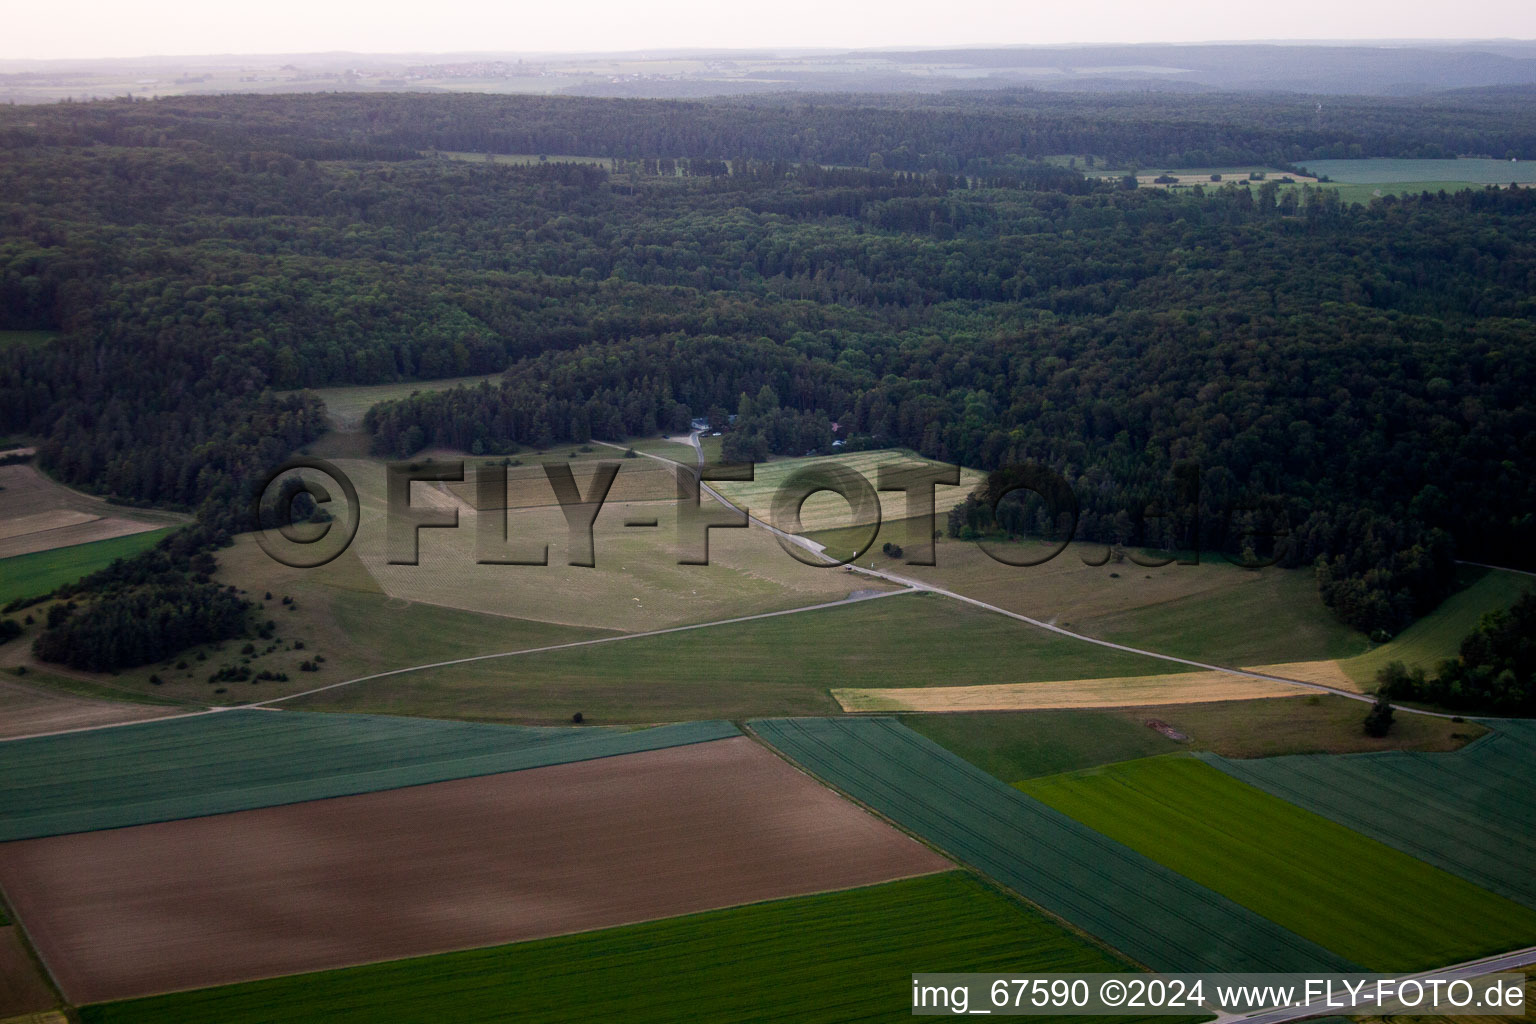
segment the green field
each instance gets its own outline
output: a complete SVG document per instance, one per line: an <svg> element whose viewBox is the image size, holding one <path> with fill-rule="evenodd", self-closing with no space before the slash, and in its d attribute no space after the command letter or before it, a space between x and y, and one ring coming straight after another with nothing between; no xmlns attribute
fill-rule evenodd
<svg viewBox="0 0 1536 1024"><path fill-rule="evenodd" d="M458 386L472 387L486 381L495 383L501 381L501 373L450 378L399 382L390 384L349 386L313 389L311 393L317 395L325 404L328 416L339 429L358 429L368 409L382 402L405 398L416 392L446 391Z"/></svg>
<svg viewBox="0 0 1536 1024"><path fill-rule="evenodd" d="M1536 580L1517 573L1463 566L1458 574L1463 587L1448 598L1430 614L1416 621L1389 642L1360 655L1340 662L1344 671L1366 690L1375 690L1377 672L1393 660L1401 661L1410 667L1419 666L1432 673L1440 661L1457 657L1462 639L1475 628L1485 613L1510 607L1521 594L1536 587Z"/></svg>
<svg viewBox="0 0 1536 1024"><path fill-rule="evenodd" d="M794 524L774 522L773 507L775 493L792 474L809 467L835 465L852 471L865 479L879 500L882 519L897 519L906 516L906 500L901 491L877 491L879 466L933 462L908 449L883 449L816 457L776 459L755 465L753 481L715 482L710 485L737 506L747 508L753 516L787 531ZM840 528L851 522L849 504L832 492L821 492L806 500L801 511L801 533ZM983 475L973 470L961 469L958 486L938 485L935 489L935 502L940 517L965 498L967 493L981 482Z"/></svg>
<svg viewBox="0 0 1536 1024"><path fill-rule="evenodd" d="M1271 569L1255 573L1219 563L1210 566L1182 567L1196 572L1207 569L1215 585L1188 596L1088 618L1078 624L1085 632L1104 639L1141 646L1167 654L1237 666L1265 665L1295 661L1342 658L1361 653L1367 644L1366 638L1338 621L1319 600L1312 572Z"/></svg>
<svg viewBox="0 0 1536 1024"><path fill-rule="evenodd" d="M1391 753L1349 758L1301 756L1249 761L1207 757L1208 762L1236 778L1536 909L1536 799L1530 780L1536 777L1536 721L1489 721L1496 731L1455 754Z"/></svg>
<svg viewBox="0 0 1536 1024"><path fill-rule="evenodd" d="M0 743L0 773L7 781L0 793L0 841L134 825L383 790L709 741L739 734L728 722L695 722L643 730L618 730L577 727L540 729L413 719L240 710Z"/></svg>
<svg viewBox="0 0 1536 1024"><path fill-rule="evenodd" d="M1104 557L1105 545L1077 543L1037 566L1012 566L993 559L979 544L945 538L936 542L935 567L907 566L875 554L871 556L895 571L1087 635L1191 659L1237 667L1346 657L1364 652L1367 638L1339 622L1319 599L1312 572L1274 567L1256 571L1244 570L1207 553L1198 565L1139 566L1130 556L1151 560L1139 552L1128 552L1125 560L1096 566L1084 563ZM997 545L996 550L1015 561L1047 556L1052 546L1030 542ZM905 523L895 523L876 540L906 544Z"/></svg>
<svg viewBox="0 0 1536 1024"><path fill-rule="evenodd" d="M1154 674L1166 667L1156 660L1073 641L937 595L901 594L821 610L420 672L367 682L301 699L302 708L532 721L568 718L575 709L603 723L673 721L691 718L738 718L763 715L840 713L828 690L840 686L918 686Z"/></svg>
<svg viewBox="0 0 1536 1024"><path fill-rule="evenodd" d="M1145 965L1159 971L1349 971L1351 962L1012 788L888 717L833 719L784 719L749 723L760 736L816 774L906 828Z"/></svg>
<svg viewBox="0 0 1536 1024"><path fill-rule="evenodd" d="M1315 176L1326 176L1336 183L1356 184L1433 183L1432 191L1450 182L1467 183L1477 186L1489 184L1507 185L1513 182L1536 183L1536 162L1489 159L1404 159L1373 158L1352 160L1324 160L1308 161L1304 168Z"/></svg>
<svg viewBox="0 0 1536 1024"><path fill-rule="evenodd" d="M632 439L624 443L638 452L652 454L691 468L697 465L697 454L691 445L657 437ZM619 452L608 449L609 457L619 456Z"/></svg>
<svg viewBox="0 0 1536 1024"><path fill-rule="evenodd" d="M1366 706L1341 696L1315 696L1134 708L963 713L904 716L903 724L940 744L1003 781L1011 782L1181 750L1210 751L1233 758L1270 758L1285 754L1347 753L1395 750L1453 751L1486 731L1480 725L1418 715L1400 715L1387 738L1368 737L1360 726ZM1146 726L1148 720L1161 720L1191 739L1181 744Z"/></svg>
<svg viewBox="0 0 1536 1024"><path fill-rule="evenodd" d="M1022 791L1142 854L1369 969L1412 972L1536 943L1536 913L1377 841L1256 789L1190 757L1157 757L1018 783Z"/></svg>
<svg viewBox="0 0 1536 1024"><path fill-rule="evenodd" d="M39 596L108 566L117 559L129 557L152 547L172 529L166 528L0 559L0 606L17 599Z"/></svg>
<svg viewBox="0 0 1536 1024"><path fill-rule="evenodd" d="M1175 751L1180 745L1130 717L1118 714L1072 710L1051 710L1030 712L970 713L903 716L901 723L945 747L1002 781L1010 782L1113 762Z"/></svg>
<svg viewBox="0 0 1536 1024"><path fill-rule="evenodd" d="M712 1021L801 1023L910 1020L910 975L916 971L1115 971L1127 967L1080 937L962 872L952 872L860 889L778 901L559 938L88 1007L80 1012L85 1024L183 1024L194 1021L227 1024L376 1024L383 1020L464 1024L606 1021L643 1022Z"/></svg>

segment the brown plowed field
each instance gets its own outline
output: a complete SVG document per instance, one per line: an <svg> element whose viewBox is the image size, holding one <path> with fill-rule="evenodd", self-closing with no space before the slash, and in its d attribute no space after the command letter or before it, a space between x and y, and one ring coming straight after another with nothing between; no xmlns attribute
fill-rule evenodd
<svg viewBox="0 0 1536 1024"><path fill-rule="evenodd" d="M950 868L949 862L811 780L746 737L592 761L267 809L0 845L0 884L68 999L86 1003L554 935L793 895L857 886Z"/></svg>
<svg viewBox="0 0 1536 1024"><path fill-rule="evenodd" d="M0 465L0 558L9 557L137 533L190 521L188 516L175 513L126 508L68 489L46 477L30 464Z"/></svg>

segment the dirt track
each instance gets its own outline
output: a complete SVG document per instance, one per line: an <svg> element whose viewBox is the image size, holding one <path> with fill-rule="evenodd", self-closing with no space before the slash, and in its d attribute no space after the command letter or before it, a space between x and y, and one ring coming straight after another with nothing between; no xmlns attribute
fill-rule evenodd
<svg viewBox="0 0 1536 1024"><path fill-rule="evenodd" d="M0 738L34 735L165 717L184 711L178 707L100 700L32 687L12 679L0 679Z"/></svg>
<svg viewBox="0 0 1536 1024"><path fill-rule="evenodd" d="M0 845L0 883L69 1000L84 1003L554 935L797 894L856 886L949 868L949 862L832 793L745 737L673 749L263 810Z"/></svg>

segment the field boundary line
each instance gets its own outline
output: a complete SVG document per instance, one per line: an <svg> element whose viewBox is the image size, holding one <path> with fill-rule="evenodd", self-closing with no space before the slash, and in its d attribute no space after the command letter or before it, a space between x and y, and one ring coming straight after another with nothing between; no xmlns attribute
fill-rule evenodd
<svg viewBox="0 0 1536 1024"><path fill-rule="evenodd" d="M883 822L951 862L955 871L966 873L983 884L1018 902L1092 945L1150 974L1152 968L1077 924L1035 902L1023 893L975 865L962 859L933 840L923 835L851 793L796 759L753 728L753 719L736 723L742 734L763 746L797 770L878 820ZM789 720L814 718L818 716L789 716Z"/></svg>
<svg viewBox="0 0 1536 1024"><path fill-rule="evenodd" d="M854 595L835 601L713 621L676 626L660 629L473 656L394 669L346 680L309 690L248 704L229 706L229 710L237 708L268 708L273 705L341 687L407 673L497 659L606 644L729 625L853 605L869 601L915 593L911 588Z"/></svg>
<svg viewBox="0 0 1536 1024"><path fill-rule="evenodd" d="M859 592L839 600L739 617L537 647L498 652L388 670L337 682L308 690L245 704L208 706L204 705L188 705L194 710L145 719L0 738L0 743L116 728L175 718L187 718L238 710L283 710L276 705L299 698L355 684L414 672L491 660L626 641L849 606L865 602L917 593L914 588L878 592Z"/></svg>
<svg viewBox="0 0 1536 1024"><path fill-rule="evenodd" d="M926 582L883 570L845 562L852 571L916 590L941 595L1027 624L1065 637L1119 651L1209 671L1213 671L1256 680L1289 684L1366 703L1374 703L1374 696L1317 683L1193 660L1088 636ZM747 515L749 522L767 530L781 540L808 551L832 564L837 564L824 553L824 546L781 530L740 508L701 479L699 489L727 507ZM1431 711L1394 703L1394 708L1403 712L1441 718L1453 718L1454 714ZM704 462L698 431L690 435L700 466ZM636 451L640 455L673 465L679 464L663 457ZM607 442L593 441L606 447L623 450L623 446Z"/></svg>

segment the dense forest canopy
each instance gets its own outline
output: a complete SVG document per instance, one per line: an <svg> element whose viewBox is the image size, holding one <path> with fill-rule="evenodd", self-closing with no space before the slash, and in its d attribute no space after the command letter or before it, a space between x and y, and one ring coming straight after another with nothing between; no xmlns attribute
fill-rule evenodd
<svg viewBox="0 0 1536 1024"><path fill-rule="evenodd" d="M196 508L213 528L239 529L247 484L324 430L319 403L299 388L508 370L504 385L426 395L377 408L367 420L380 453L405 455L435 443L482 453L679 428L693 415L737 415L727 450L745 456L825 450L835 434L853 447L898 444L988 470L1034 460L1064 475L1082 505L1081 537L1175 545L1197 525L1204 545L1238 551L1258 528L1287 530L1286 565L1316 565L1322 595L1349 623L1390 634L1444 595L1453 556L1536 565L1536 431L1526 392L1536 372L1536 190L1512 189L1415 196L1346 208L1334 192L1245 182L1183 192L1137 189L1035 159L1065 152L1115 161L1287 161L1322 155L1536 154L1536 109L1513 91L1453 102L1341 100L1325 118L1294 98L1007 94L676 102L412 95L227 97L0 108L0 328L60 330L50 345L0 351L0 429L40 437L42 464L64 480L127 500ZM1188 461L1204 470L1200 508L1182 521L1144 519ZM443 159L435 149L551 154L529 166ZM976 530L1031 526L987 521L989 509L972 509ZM561 162L559 153L606 156L601 163Z"/></svg>
<svg viewBox="0 0 1536 1024"><path fill-rule="evenodd" d="M411 160L426 150L611 157L777 161L865 167L876 153L885 169L979 173L989 161L1067 154L1092 155L1104 163L1195 167L1359 157L1451 157L1464 154L1536 160L1536 87L1513 86L1459 91L1414 99L1282 94L1059 93L1024 89L913 95L788 94L689 101L455 94L188 96L155 101L0 107L0 148L83 146L174 147L193 143L222 151L264 151L317 159Z"/></svg>

